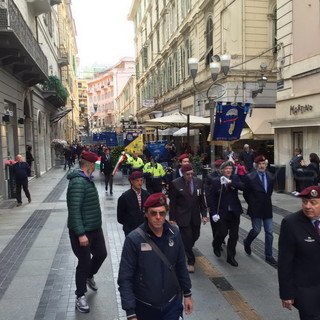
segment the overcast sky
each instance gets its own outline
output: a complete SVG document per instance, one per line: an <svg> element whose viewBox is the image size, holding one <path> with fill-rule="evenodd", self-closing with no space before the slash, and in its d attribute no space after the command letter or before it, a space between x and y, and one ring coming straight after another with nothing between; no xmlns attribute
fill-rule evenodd
<svg viewBox="0 0 320 320"><path fill-rule="evenodd" d="M72 6L73 16L76 24L77 34L78 55L80 59L80 67L91 66L95 64L110 66L118 62L122 57L127 56L134 57L133 22L127 20L128 15L132 4L132 0L72 0Z"/></svg>

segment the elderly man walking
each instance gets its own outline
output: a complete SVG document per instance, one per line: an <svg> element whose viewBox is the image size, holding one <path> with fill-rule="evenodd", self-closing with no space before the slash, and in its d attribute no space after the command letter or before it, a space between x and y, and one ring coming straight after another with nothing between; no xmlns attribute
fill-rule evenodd
<svg viewBox="0 0 320 320"><path fill-rule="evenodd" d="M274 266L277 266L277 262L274 258L272 252L273 239L272 220L273 216L272 201L271 197L273 192L274 178L272 174L267 171L267 165L266 158L262 155L256 157L254 161L255 165L255 170L246 175L244 181L245 186L244 193L244 198L248 204L248 208L247 212L251 219L252 224L252 228L247 236L244 240L244 246L245 252L249 255L251 255L251 244L261 231L262 225L264 226L265 236L265 258L266 262Z"/></svg>
<svg viewBox="0 0 320 320"><path fill-rule="evenodd" d="M178 225L184 245L187 258L187 268L190 273L194 272L195 257L192 248L200 235L201 219L205 225L207 221L207 209L204 196L204 187L201 179L193 176L193 169L190 164L186 164L181 167L181 170L183 176L172 181L170 188L170 210L169 215L170 223Z"/></svg>
<svg viewBox="0 0 320 320"><path fill-rule="evenodd" d="M297 195L302 198L302 209L295 213L288 215L282 220L279 239L279 261L278 272L280 292L283 307L291 310L294 305L299 311L301 320L320 320L320 234L320 186L310 186Z"/></svg>
<svg viewBox="0 0 320 320"><path fill-rule="evenodd" d="M16 191L17 207L21 206L22 204L21 188L23 188L25 194L27 198L29 203L31 202L31 196L28 187L28 178L31 174L31 170L29 164L23 161L23 159L22 155L17 155L16 158L16 162L13 166L13 173L15 178L16 184Z"/></svg>

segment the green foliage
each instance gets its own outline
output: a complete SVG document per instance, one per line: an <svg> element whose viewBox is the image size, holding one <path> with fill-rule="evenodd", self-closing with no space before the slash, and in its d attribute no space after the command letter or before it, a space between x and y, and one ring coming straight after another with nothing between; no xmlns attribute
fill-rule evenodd
<svg viewBox="0 0 320 320"><path fill-rule="evenodd" d="M49 81L46 81L43 85L43 90L46 91L56 91L57 95L66 103L69 94L67 90L63 85L61 81L58 77L54 76L49 76Z"/></svg>
<svg viewBox="0 0 320 320"><path fill-rule="evenodd" d="M115 166L118 161L118 160L121 155L121 154L124 150L124 146L117 146L114 148L113 149L110 154L111 158L112 165Z"/></svg>
<svg viewBox="0 0 320 320"><path fill-rule="evenodd" d="M198 175L202 174L202 169L203 165L200 156L197 155L193 156L190 153L189 155L189 159L195 173Z"/></svg>

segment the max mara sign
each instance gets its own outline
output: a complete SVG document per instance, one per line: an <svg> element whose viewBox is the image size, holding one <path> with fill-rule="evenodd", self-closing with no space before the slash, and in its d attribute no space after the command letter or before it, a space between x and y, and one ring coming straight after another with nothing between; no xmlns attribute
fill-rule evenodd
<svg viewBox="0 0 320 320"><path fill-rule="evenodd" d="M313 108L312 105L306 104L307 105L302 105L298 104L297 106L293 105L290 105L290 115L294 115L303 114L303 113L312 111Z"/></svg>

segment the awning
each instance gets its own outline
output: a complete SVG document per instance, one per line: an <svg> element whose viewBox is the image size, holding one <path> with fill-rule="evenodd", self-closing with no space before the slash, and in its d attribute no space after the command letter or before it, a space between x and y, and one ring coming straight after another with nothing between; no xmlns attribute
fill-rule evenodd
<svg viewBox="0 0 320 320"><path fill-rule="evenodd" d="M54 115L50 120L51 123L55 123L62 119L62 118L70 112L73 110L71 109L65 109L67 110L63 110L56 113Z"/></svg>
<svg viewBox="0 0 320 320"><path fill-rule="evenodd" d="M252 139L259 140L272 139L274 135L274 130L271 126L269 122L276 118L276 109L274 108L254 108L253 111L252 117L246 117L246 122L253 135Z"/></svg>
<svg viewBox="0 0 320 320"><path fill-rule="evenodd" d="M164 130L158 129L158 135L160 136L175 135L173 134L179 130L179 128L171 127L173 128L162 129Z"/></svg>
<svg viewBox="0 0 320 320"><path fill-rule="evenodd" d="M311 118L313 119L307 118L309 119L303 119L285 120L281 120L271 121L270 123L272 128L276 129L279 128L284 128L311 127L316 127L320 126L320 118Z"/></svg>
<svg viewBox="0 0 320 320"><path fill-rule="evenodd" d="M181 128L172 135L174 136L187 136L187 129L188 128L184 127L182 128ZM190 136L194 136L195 134L195 130L191 130L193 129L189 130L189 134Z"/></svg>

